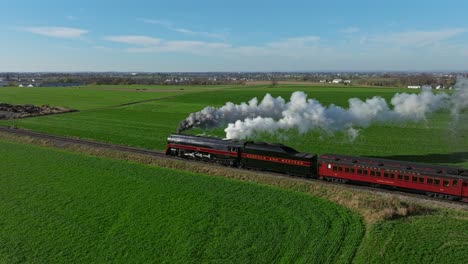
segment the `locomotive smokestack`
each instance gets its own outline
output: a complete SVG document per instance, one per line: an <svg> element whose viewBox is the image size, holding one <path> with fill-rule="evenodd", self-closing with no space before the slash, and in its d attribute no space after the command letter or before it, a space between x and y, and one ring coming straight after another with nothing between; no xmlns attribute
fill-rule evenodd
<svg viewBox="0 0 468 264"><path fill-rule="evenodd" d="M179 134L185 131L186 130L187 130L185 127L184 121L180 122L180 123L176 130L176 133Z"/></svg>

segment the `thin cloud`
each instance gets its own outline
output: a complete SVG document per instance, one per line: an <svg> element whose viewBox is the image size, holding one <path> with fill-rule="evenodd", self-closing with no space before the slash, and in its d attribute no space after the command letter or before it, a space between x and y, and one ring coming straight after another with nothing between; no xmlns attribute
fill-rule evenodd
<svg viewBox="0 0 468 264"><path fill-rule="evenodd" d="M129 52L136 53L151 53L174 52L181 52L197 54L207 54L216 50L222 49L226 49L231 47L229 44L218 42L190 41L180 40L172 41L168 41L157 38L146 36L132 36L134 35L127 36L113 36L105 37L104 40L119 43L131 45L131 47L124 49Z"/></svg>
<svg viewBox="0 0 468 264"><path fill-rule="evenodd" d="M146 23L151 24L161 25L167 27L171 27L172 25L173 24L169 21L165 20L146 19L138 19Z"/></svg>
<svg viewBox="0 0 468 264"><path fill-rule="evenodd" d="M197 54L227 56L233 57L238 56L286 56L298 58L304 55L310 55L311 53L318 54L323 51L329 51L329 49L319 47L320 36L305 36L286 39L255 46L234 46L228 43L222 42L191 41L185 40L165 40L148 36L120 35L122 36L109 36L104 38L104 40L123 44L131 45L125 51L133 53L152 53L179 52Z"/></svg>
<svg viewBox="0 0 468 264"><path fill-rule="evenodd" d="M467 29L458 28L453 29L448 29L432 31L410 31L380 35L374 37L368 40L376 43L380 43L384 44L400 46L409 46L418 47L432 45L442 41L447 40L456 36L463 33L467 32Z"/></svg>
<svg viewBox="0 0 468 264"><path fill-rule="evenodd" d="M165 20L143 19L139 19L142 21L148 24L153 24L162 26L172 31L173 31L187 35L195 36L199 36L209 38L224 40L226 37L224 34L211 32L200 31L196 31L185 28L175 27L172 22Z"/></svg>
<svg viewBox="0 0 468 264"><path fill-rule="evenodd" d="M116 51L116 49L110 47L98 45L97 46L93 46L92 48L99 51L106 52Z"/></svg>
<svg viewBox="0 0 468 264"><path fill-rule="evenodd" d="M135 35L126 35L122 36L109 36L104 38L104 41L105 40L118 43L134 45L149 46L153 46L158 45L161 43L161 39L147 36Z"/></svg>
<svg viewBox="0 0 468 264"><path fill-rule="evenodd" d="M89 32L88 30L76 28L64 27L25 27L27 28L22 28L22 30L28 32L44 36L57 38L72 39L76 39L81 37Z"/></svg>
<svg viewBox="0 0 468 264"><path fill-rule="evenodd" d="M169 41L157 46L139 47L133 47L126 49L128 52L135 53L156 53L175 52L195 54L202 55L200 54L208 55L213 54L216 50L223 51L231 47L227 44L221 43L215 43L195 41Z"/></svg>
<svg viewBox="0 0 468 264"><path fill-rule="evenodd" d="M394 70L399 69L408 69L409 65L423 69L427 69L430 64L425 58L438 58L437 67L448 68L452 65L460 65L460 60L468 54L462 42L456 44L446 41L467 31L460 29L447 30L421 31L407 31L384 34L365 35L357 34L352 36L350 42L348 36L330 43L330 39L323 39L318 36L301 36L273 41L255 45L235 45L226 42L194 41L173 39L169 40L144 36L116 36L104 38L107 40L129 45L130 46L115 50L133 53L181 53L201 55L219 59L232 66L234 64L241 68L247 65L253 69L288 69L292 70L305 69L356 69L368 70L377 68ZM411 49L418 49L417 54Z"/></svg>
<svg viewBox="0 0 468 264"><path fill-rule="evenodd" d="M351 34L356 33L360 31L360 28L356 27L347 27L349 28L345 28L339 31L342 32L340 33Z"/></svg>
<svg viewBox="0 0 468 264"><path fill-rule="evenodd" d="M316 36L304 36L306 37L301 37L289 38L285 40L274 42L268 43L267 46L275 48L287 48L285 49L294 48L308 46L312 44L313 45L317 44L320 40L320 37Z"/></svg>

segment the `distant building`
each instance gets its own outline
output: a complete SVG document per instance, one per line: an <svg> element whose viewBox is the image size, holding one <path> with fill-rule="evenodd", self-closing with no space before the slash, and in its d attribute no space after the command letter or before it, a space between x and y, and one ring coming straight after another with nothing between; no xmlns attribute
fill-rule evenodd
<svg viewBox="0 0 468 264"><path fill-rule="evenodd" d="M431 90L432 88L432 86L430 85L423 85L421 88L424 90Z"/></svg>
<svg viewBox="0 0 468 264"><path fill-rule="evenodd" d="M446 88L442 85L438 85L438 87L437 85L435 89L437 90L441 89L445 89Z"/></svg>
<svg viewBox="0 0 468 264"><path fill-rule="evenodd" d="M318 82L322 83L326 83L328 81L326 80L321 80Z"/></svg>
<svg viewBox="0 0 468 264"><path fill-rule="evenodd" d="M29 83L21 83L17 86L20 87L34 87L34 85Z"/></svg>
<svg viewBox="0 0 468 264"><path fill-rule="evenodd" d="M410 85L406 88L411 89L421 89L421 86L415 85Z"/></svg>
<svg viewBox="0 0 468 264"><path fill-rule="evenodd" d="M61 82L51 82L47 83L41 83L36 86L45 87L65 87L80 86L84 85L84 83L78 82L69 82L65 83Z"/></svg>
<svg viewBox="0 0 468 264"><path fill-rule="evenodd" d="M335 79L331 81L333 82L332 83L336 84L341 83L344 81L341 79Z"/></svg>
<svg viewBox="0 0 468 264"><path fill-rule="evenodd" d="M1 78L0 79L0 87L2 87L8 85L8 82L5 80Z"/></svg>
<svg viewBox="0 0 468 264"><path fill-rule="evenodd" d="M351 84L351 80L344 80L343 83L347 84Z"/></svg>

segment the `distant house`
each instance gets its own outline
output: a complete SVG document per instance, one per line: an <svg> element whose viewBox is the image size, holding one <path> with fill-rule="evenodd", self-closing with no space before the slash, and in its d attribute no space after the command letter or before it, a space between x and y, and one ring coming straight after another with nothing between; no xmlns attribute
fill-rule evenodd
<svg viewBox="0 0 468 264"><path fill-rule="evenodd" d="M336 84L341 83L344 81L341 79L335 79L331 81L333 82L332 83Z"/></svg>
<svg viewBox="0 0 468 264"><path fill-rule="evenodd" d="M328 81L326 80L321 80L318 82L322 83L326 83Z"/></svg>
<svg viewBox="0 0 468 264"><path fill-rule="evenodd" d="M432 86L430 85L423 85L421 88L424 90L431 90L432 88Z"/></svg>
<svg viewBox="0 0 468 264"><path fill-rule="evenodd" d="M80 86L84 85L84 83L78 82L51 82L47 83L42 83L38 84L38 86L45 87L65 87Z"/></svg>
<svg viewBox="0 0 468 264"><path fill-rule="evenodd" d="M446 88L442 85L438 85L438 87L437 85L435 89L437 90L441 89L445 89Z"/></svg>
<svg viewBox="0 0 468 264"><path fill-rule="evenodd" d="M411 89L421 89L421 86L415 85L410 85L406 88Z"/></svg>
<svg viewBox="0 0 468 264"><path fill-rule="evenodd" d="M343 83L347 84L351 84L351 80L344 80Z"/></svg>

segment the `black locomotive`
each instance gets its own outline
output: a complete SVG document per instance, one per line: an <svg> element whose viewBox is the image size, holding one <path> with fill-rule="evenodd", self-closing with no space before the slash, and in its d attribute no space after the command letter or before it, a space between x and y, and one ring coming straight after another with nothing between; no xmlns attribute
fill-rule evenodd
<svg viewBox="0 0 468 264"><path fill-rule="evenodd" d="M244 168L276 172L306 177L312 177L316 170L317 156L312 154L302 153L281 144L275 144L247 141L225 140L215 138L173 134L168 137L168 143L165 154L198 160L208 161L231 166L236 166Z"/></svg>

